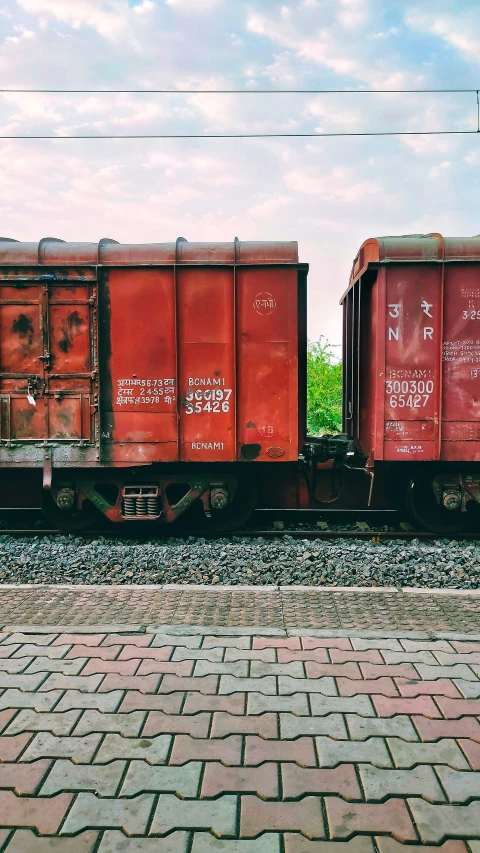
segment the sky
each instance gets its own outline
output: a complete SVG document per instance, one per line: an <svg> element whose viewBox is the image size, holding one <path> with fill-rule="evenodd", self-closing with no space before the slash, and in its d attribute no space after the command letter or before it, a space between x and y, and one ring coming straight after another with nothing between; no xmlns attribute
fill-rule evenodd
<svg viewBox="0 0 480 853"><path fill-rule="evenodd" d="M480 85L480 3L467 0L291 0L283 5L275 0L2 0L0 7L0 87L5 88L143 89L199 89L201 94L0 94L0 136L55 134L55 140L0 140L0 235L26 241L52 236L74 241L96 241L105 236L124 242L170 242L181 236L193 241L298 240L301 261L309 263L309 337L325 336L336 346L341 341L340 297L347 285L352 262L362 242L370 236L439 232L451 237L479 234L480 136L424 136L371 138L207 140L76 140L61 138L71 134L194 133L312 133L403 130L477 129L476 94L386 94L385 89L475 88ZM216 95L201 92L210 89L369 89L375 93L308 95Z"/></svg>

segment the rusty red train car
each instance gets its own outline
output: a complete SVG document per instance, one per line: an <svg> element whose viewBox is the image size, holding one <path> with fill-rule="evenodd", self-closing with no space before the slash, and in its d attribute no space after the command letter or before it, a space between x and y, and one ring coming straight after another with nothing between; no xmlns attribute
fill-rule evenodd
<svg viewBox="0 0 480 853"><path fill-rule="evenodd" d="M423 525L439 532L465 529L478 521L480 497L480 239L446 239L438 234L368 239L359 250L354 263L349 287L342 300L344 313L344 378L343 397L344 429L366 461L366 470L386 472L392 493L405 498L410 512Z"/></svg>
<svg viewBox="0 0 480 853"><path fill-rule="evenodd" d="M114 522L139 519L170 523L199 501L208 524L233 527L251 512L255 499L255 483L267 466L296 466L305 438L306 351L306 285L308 266L299 263L297 243L190 243L182 238L171 244L127 245L106 238L97 244L66 242L48 238L34 244L0 239L0 468L43 470L44 509L53 522L74 528L87 526L98 511Z"/></svg>

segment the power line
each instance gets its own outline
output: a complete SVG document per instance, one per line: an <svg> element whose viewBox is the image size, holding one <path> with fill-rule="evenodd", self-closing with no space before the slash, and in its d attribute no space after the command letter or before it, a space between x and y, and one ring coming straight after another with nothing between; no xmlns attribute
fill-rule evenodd
<svg viewBox="0 0 480 853"><path fill-rule="evenodd" d="M255 133L221 134L140 134L72 135L0 135L0 139L6 140L132 140L167 139L246 139L269 138L327 138L350 137L387 137L410 136L461 135L480 134L480 128L473 130L452 130L418 131L348 132L310 133Z"/></svg>
<svg viewBox="0 0 480 853"><path fill-rule="evenodd" d="M385 90L353 89L256 89L249 90L243 89L205 89L201 90L195 89L17 89L1 88L0 93L27 94L171 94L245 94L249 95L262 94L398 94L447 93L478 93L480 89L473 88L445 89L389 89Z"/></svg>

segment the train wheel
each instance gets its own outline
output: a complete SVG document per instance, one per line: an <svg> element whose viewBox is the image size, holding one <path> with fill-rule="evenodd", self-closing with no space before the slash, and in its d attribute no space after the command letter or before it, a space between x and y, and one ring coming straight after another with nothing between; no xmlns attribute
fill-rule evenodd
<svg viewBox="0 0 480 853"><path fill-rule="evenodd" d="M200 501L196 501L196 506L192 507L193 513L182 517L183 523L206 532L228 532L236 530L246 522L254 511L257 501L257 494L255 485L252 479L243 478L237 480L237 488L232 501L223 509L210 508L210 515L206 514Z"/></svg>
<svg viewBox="0 0 480 853"><path fill-rule="evenodd" d="M82 509L74 508L68 510L64 510L59 507L54 500L50 491L44 490L42 500L42 510L47 519L58 529L67 532L78 532L86 530L96 525L101 517L97 509L87 500L83 501Z"/></svg>
<svg viewBox="0 0 480 853"><path fill-rule="evenodd" d="M429 531L445 535L452 535L464 533L472 530L478 518L476 507L471 504L466 505L470 508L467 512L455 511L450 511L438 504L433 489L431 475L418 474L409 483L406 495L406 505L413 520Z"/></svg>

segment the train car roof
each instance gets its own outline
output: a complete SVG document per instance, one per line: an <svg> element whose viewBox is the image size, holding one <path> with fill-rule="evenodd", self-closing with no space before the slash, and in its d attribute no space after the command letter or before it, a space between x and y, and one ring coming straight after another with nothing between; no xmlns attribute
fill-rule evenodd
<svg viewBox="0 0 480 853"><path fill-rule="evenodd" d="M94 265L119 266L191 264L208 265L245 265L298 264L298 242L241 242L237 239L228 243L205 243L189 242L182 237L171 243L123 244L107 237L96 243L66 242L56 238L44 238L38 242L22 242L7 238L0 238L0 266L75 265Z"/></svg>
<svg viewBox="0 0 480 853"><path fill-rule="evenodd" d="M480 235L469 238L448 238L436 233L430 234L417 234L397 236L388 236L377 238L370 238L363 243L354 260L350 277L349 287L342 297L341 302L350 289L371 265L394 263L423 263L475 261L480 261Z"/></svg>

